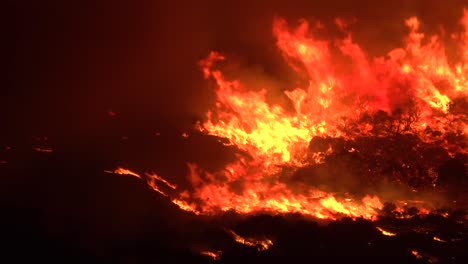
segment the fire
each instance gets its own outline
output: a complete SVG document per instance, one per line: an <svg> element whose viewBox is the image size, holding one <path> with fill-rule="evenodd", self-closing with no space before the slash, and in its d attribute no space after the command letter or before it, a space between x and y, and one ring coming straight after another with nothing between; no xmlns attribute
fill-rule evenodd
<svg viewBox="0 0 468 264"><path fill-rule="evenodd" d="M441 243L446 243L447 241L440 238L436 236L434 236L433 239L434 241L443 242Z"/></svg>
<svg viewBox="0 0 468 264"><path fill-rule="evenodd" d="M172 202L173 203L183 210L187 211L192 212L197 215L201 214L200 213L198 210L194 209L194 206L189 204L185 201L183 200L173 199Z"/></svg>
<svg viewBox="0 0 468 264"><path fill-rule="evenodd" d="M466 80L468 65L466 59L455 65L449 65L442 43L437 36L429 36L428 44L422 44L428 39L420 30L420 21L415 17L405 20L410 32L405 40L406 46L389 51L386 57L370 58L353 39L352 34L346 31L346 23L340 19L335 22L345 34L345 38L334 42L322 40L314 37L307 22L303 21L297 28L291 29L284 19L276 19L273 24L273 33L277 40L277 46L287 62L297 73L309 79L308 87L299 87L283 92L295 108L288 112L283 106L269 104L266 99L267 86L258 90L244 85L241 80L229 80L216 64L227 59L223 54L213 52L199 64L206 78L215 81L217 101L215 108L208 112L204 123L198 123L198 128L205 133L228 139L231 144L246 152L253 159L249 161L242 158L236 163L228 165L225 171L213 174L203 172L192 164L190 177L195 190L191 197L199 201L197 205L202 212L211 213L218 211L234 210L243 213L270 211L279 213L296 212L321 218L334 219L339 215L374 219L382 205L378 197L367 196L359 202L337 199L336 194L323 192L316 188L310 187L299 192L293 190L277 176L280 172L279 166L300 167L323 162L323 157L334 152L331 147L325 152L308 154L308 143L315 137L324 137L352 139L361 136L382 136L381 132L376 130L373 123L360 123L354 131L346 130L350 123L359 123L363 116L383 111L391 115L397 109L411 103L408 98L413 100L418 113L409 108L402 118L407 118L411 122L397 124L397 130L415 135L423 142L433 142L439 139L425 133L429 127L443 133L453 133L466 137L466 119L460 118L460 114L452 113L450 108L455 99L466 96L468 91ZM337 59L331 48L336 48L353 63L347 71L337 67ZM244 186L240 192L232 191L231 184L241 182ZM467 151L462 148L447 145L447 149L453 153ZM463 40L463 49L468 48L468 39L466 35L457 36ZM468 21L468 12L464 13L463 21Z"/></svg>
<svg viewBox="0 0 468 264"><path fill-rule="evenodd" d="M214 260L219 260L221 256L222 252L220 251L215 252L209 251L201 251L200 254L206 256L207 256Z"/></svg>
<svg viewBox="0 0 468 264"><path fill-rule="evenodd" d="M393 232L387 231L379 227L376 227L376 229L380 231L383 235L388 236L396 236L397 234Z"/></svg>
<svg viewBox="0 0 468 264"><path fill-rule="evenodd" d="M147 178L154 182L154 181L158 181L164 183L164 184L172 189L176 189L177 187L178 186L169 182L165 179L161 177L155 173L151 174L146 173Z"/></svg>
<svg viewBox="0 0 468 264"><path fill-rule="evenodd" d="M269 249L273 244L273 242L269 239L261 239L249 238L245 238L237 234L233 231L232 230L228 230L228 231L232 236L235 241L241 244L252 247L256 247L259 251L264 251Z"/></svg>
<svg viewBox="0 0 468 264"><path fill-rule="evenodd" d="M174 190L178 187L176 185L169 182L155 173L149 174L150 173L145 173L143 178L140 174L139 174L130 170L125 168L120 167L112 171L107 170L103 172L109 173L113 173L123 175L130 175L142 180L145 180L148 186L153 190L159 193L164 196L168 197L169 195L165 192L159 187L158 183L162 183L167 187ZM173 202L176 204L180 207L185 210L187 208L181 206L182 202L177 203Z"/></svg>
<svg viewBox="0 0 468 264"><path fill-rule="evenodd" d="M270 103L266 100L269 87L249 87L241 80L228 78L220 64L228 59L219 52L211 52L207 58L198 62L204 77L215 86L216 102L213 108L207 112L205 121L197 123L196 128L204 133L228 140L223 144L237 147L241 152L237 160L218 172L208 172L190 162L188 179L192 186L186 190L180 190L173 184L156 175L145 175L145 180L155 190L171 198L172 202L184 210L199 214L215 214L231 210L245 214L261 212L280 213L298 213L324 219L336 219L341 216L375 220L384 205L378 195L351 195L326 191L319 187L305 184L290 184L290 175L281 168L288 168L294 171L305 167L323 163L325 158L336 151L330 144L324 151L310 151L309 144L315 138L342 138L346 140L369 137L382 138L391 135L411 135L425 143L438 143L453 157L456 153L468 153L463 145L451 143L445 136L450 135L465 139L468 131L466 113L455 109L458 101L465 100L468 92L468 12L466 9L461 22L464 32L451 34L464 54L457 63L449 63L441 36L427 36L420 31L420 22L418 18L412 17L404 21L409 30L402 47L391 50L384 56L371 58L353 38L345 22L338 19L334 22L346 37L331 41L314 36L315 32L322 29L324 25L311 29L305 20L294 29L284 19L278 18L273 21L273 31L278 49L290 67L301 77L309 80L307 87L285 87L284 97L291 102L292 108ZM141 175L119 168L115 173L132 175L143 180ZM169 195L158 187L161 183L180 195ZM393 117L393 121L372 119L380 114ZM232 232L235 239L246 243L255 243L240 237ZM384 235L393 236L397 234L378 228ZM359 150L350 147L347 152L358 155ZM420 215L429 213L428 209L420 207ZM188 139L189 134L185 132L181 136Z"/></svg>
<svg viewBox="0 0 468 264"><path fill-rule="evenodd" d="M130 175L136 177L140 179L142 179L142 177L138 174L128 169L127 169L120 167L113 171L104 171L108 173L113 173L123 175Z"/></svg>
<svg viewBox="0 0 468 264"><path fill-rule="evenodd" d="M206 61L201 62L204 72L215 79L219 87L217 94L219 105L231 110L232 112L224 111L220 109L216 113L219 122L214 121L213 112L208 112L208 121L204 123L201 129L206 131L210 134L230 139L235 145L249 152L253 152L258 156L268 159L275 163L283 163L297 161L292 155L294 150L292 148L293 142L309 142L312 137L312 133L308 127L298 125L301 123L307 124L310 122L306 119L292 118L279 106L269 106L265 100L266 89L257 93L253 92L239 93L240 83L237 81L230 82L225 80L221 72L205 67L208 65L212 65L215 61L225 59L220 54L212 52ZM249 118L245 118L248 113ZM316 129L322 125L321 123Z"/></svg>
<svg viewBox="0 0 468 264"><path fill-rule="evenodd" d="M428 44L421 45L425 35L419 32L419 20L414 17L405 21L411 32L406 40L406 47L392 50L387 54L388 60L382 57L371 60L353 40L351 34L339 41L338 47L343 54L352 60L354 69L344 73L333 67L334 59L331 53L329 42L318 40L310 36L308 23L304 22L292 33L284 19L278 19L274 21L273 31L277 39L277 45L291 67L308 78L310 82L308 87L294 89L285 93L295 107L292 114L280 106L268 104L265 99L266 89L262 89L258 92L248 91L239 80L228 81L222 72L214 67L216 62L225 60L224 56L213 51L208 58L200 63L206 78L211 78L216 81L218 101L215 110L208 112L206 122L201 125L200 129L216 136L227 138L235 145L272 164L283 164L298 165L303 164L304 152L308 142L315 136L348 137L355 136L341 129L346 120L357 120L365 113L372 113L380 110L392 113L398 102L393 102L395 93L401 93L416 100L419 107L423 110L412 125L411 132L421 134L429 126L439 129L443 123L452 117L448 109L455 98L466 96L468 91L466 79L468 65L466 61L451 67L448 62L443 48L436 35L432 36ZM464 129L461 133L466 136L466 121L458 120L454 126ZM445 114L448 118L444 121L438 117ZM352 97L355 103L344 102ZM451 89L441 89L444 83ZM364 128L359 133L364 134L369 130Z"/></svg>
<svg viewBox="0 0 468 264"><path fill-rule="evenodd" d="M410 251L412 255L416 257L417 259L421 259L423 258L422 256L417 250L413 249Z"/></svg>

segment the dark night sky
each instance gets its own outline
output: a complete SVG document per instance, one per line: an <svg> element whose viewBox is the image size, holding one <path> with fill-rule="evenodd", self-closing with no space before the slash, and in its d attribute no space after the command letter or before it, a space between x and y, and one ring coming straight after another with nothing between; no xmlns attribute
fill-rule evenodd
<svg viewBox="0 0 468 264"><path fill-rule="evenodd" d="M195 64L213 49L240 57L245 65L262 68L266 75L287 83L288 70L275 46L271 30L272 19L276 15L283 16L293 23L300 18L318 18L330 22L337 16L358 18L355 33L356 39L369 51L379 55L401 44L400 37L406 33L402 20L416 14L430 28L440 22L453 27L462 13L463 1L441 1L367 1L170 1L49 1L6 0L2 5L3 28L3 62L7 67L0 91L0 115L2 126L0 133L0 158L10 162L0 170L2 206L13 215L2 224L6 231L12 225L11 237L25 225L47 237L62 238L85 247L103 249L95 244L105 244L114 238L131 241L155 230L154 225L167 225L156 220L161 216L178 214L177 209L153 209L163 206L143 184L134 180L101 173L103 169L126 163L160 171L164 175L175 171L177 175L185 175L185 161L193 159L230 158L221 149L210 151L212 141L204 139L194 143L181 143L175 134L156 142L144 142L156 131L180 131L190 128L193 122L201 118L213 102L213 94ZM55 152L51 155L27 152L36 144L34 137L47 136ZM137 137L132 146L121 146L116 143L121 136ZM107 116L110 109L118 115L113 118ZM8 152L3 150L7 145L13 148Z"/></svg>

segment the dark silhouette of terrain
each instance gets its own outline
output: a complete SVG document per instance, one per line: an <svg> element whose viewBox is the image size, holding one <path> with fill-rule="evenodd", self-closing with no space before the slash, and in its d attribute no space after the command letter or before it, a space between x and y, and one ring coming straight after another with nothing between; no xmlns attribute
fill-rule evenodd
<svg viewBox="0 0 468 264"><path fill-rule="evenodd" d="M37 152L27 145L17 145L3 154L8 163L2 164L0 191L2 214L0 221L0 229L4 243L0 257L5 261L11 258L20 263L29 259L57 263L169 263L175 261L189 261L195 263L214 262L211 258L198 254L202 251L223 251L218 262L234 262L244 259L297 261L301 258L325 260L347 261L354 259L364 262L392 260L408 263L426 263L436 260L442 263L463 263L467 239L465 215L462 211L447 210L449 218L436 214L423 217L417 215L408 208L409 219L397 219L391 204L387 204L379 221L353 220L347 218L334 222L325 223L298 215L268 215L246 216L230 212L214 217L198 216L181 210L166 198L151 190L141 181L133 177L106 173L104 171L124 162L131 167L149 167L157 155L161 158L170 154L156 154L155 150L171 137L175 145L188 139L170 136L178 133L174 131L169 136L128 138L124 143L114 142L113 137L99 143L82 141L64 148L59 142L52 153ZM226 230L233 230L244 237L267 238L273 240L273 247L264 251L237 243ZM167 171L178 165L178 161L163 160L167 167L160 170ZM459 170L458 164L451 161L443 166L444 170ZM396 232L397 236L384 236L375 226ZM191 151L179 146L179 155L190 157ZM418 260L410 251L417 250L422 257ZM142 151L145 155L136 156L132 149ZM434 241L434 235L447 242ZM145 142L147 149L139 143Z"/></svg>

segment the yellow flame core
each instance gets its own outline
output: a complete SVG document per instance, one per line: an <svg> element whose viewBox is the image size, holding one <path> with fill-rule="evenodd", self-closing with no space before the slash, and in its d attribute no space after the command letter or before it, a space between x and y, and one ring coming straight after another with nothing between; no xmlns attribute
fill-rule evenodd
<svg viewBox="0 0 468 264"><path fill-rule="evenodd" d="M387 231L379 227L376 227L376 229L380 231L383 235L388 236L395 236L398 234L388 231Z"/></svg>

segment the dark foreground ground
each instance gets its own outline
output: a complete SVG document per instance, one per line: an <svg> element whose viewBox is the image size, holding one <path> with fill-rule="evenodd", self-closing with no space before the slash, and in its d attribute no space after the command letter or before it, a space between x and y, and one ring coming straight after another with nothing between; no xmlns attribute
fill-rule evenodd
<svg viewBox="0 0 468 264"><path fill-rule="evenodd" d="M167 136L130 136L124 140L111 137L65 144L37 139L27 142L13 144L6 150L2 150L2 162L0 169L1 206L0 231L3 242L0 257L2 263L15 263L30 260L52 263L167 263L177 261L192 263L203 263L216 261L208 257L200 255L201 251L221 252L218 262L236 262L242 259L254 259L261 262L279 260L283 262L328 262L332 260L340 262L355 260L362 262L400 261L404 263L465 263L468 233L463 211L451 211L447 217L436 215L399 220L392 217L384 218L375 223L359 220L346 219L328 223L321 223L295 215L277 216L266 215L242 216L230 213L214 218L200 217L181 210L164 197L151 190L141 181L133 177L110 174L102 172L120 165L142 170L156 169L161 175L168 177L169 172L175 175L185 175L185 167L179 160L189 160L196 154L192 149L194 143L177 135ZM265 237L273 240L273 246L266 251L236 243L227 230L232 230L245 237ZM52 148L53 152L43 152L32 149L40 144ZM397 233L397 236L384 236L375 226ZM171 146L179 152L170 151Z"/></svg>

